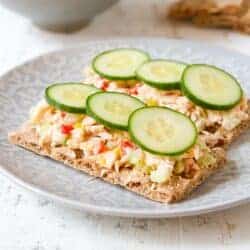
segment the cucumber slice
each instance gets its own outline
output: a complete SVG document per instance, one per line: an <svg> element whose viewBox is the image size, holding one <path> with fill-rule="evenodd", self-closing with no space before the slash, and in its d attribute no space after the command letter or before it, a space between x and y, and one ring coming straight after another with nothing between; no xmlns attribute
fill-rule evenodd
<svg viewBox="0 0 250 250"><path fill-rule="evenodd" d="M185 69L183 74L181 86L184 94L192 101L196 104L201 106L205 108L217 110L225 110L230 109L240 102L243 92L237 80L231 75L225 71L214 66L201 64L195 64L189 66Z"/></svg>
<svg viewBox="0 0 250 250"><path fill-rule="evenodd" d="M87 100L87 114L93 117L97 121L109 127L123 130L127 130L128 124L128 120L131 113L135 110L146 105L138 99L134 97L130 96L126 94L115 92L101 92L91 95Z"/></svg>
<svg viewBox="0 0 250 250"><path fill-rule="evenodd" d="M45 97L48 103L53 106L61 110L72 113L85 113L86 104L86 100L88 96L92 94L100 91L101 90L97 88L92 85L88 84L78 83L56 83L46 88L45 93Z"/></svg>
<svg viewBox="0 0 250 250"><path fill-rule="evenodd" d="M145 107L139 109L132 113L129 119L129 132L131 137L133 141L143 149L151 153L159 155L178 155L184 152L190 148L195 144L197 137L197 131L196 127L192 121L186 116L174 110L164 107Z"/></svg>
<svg viewBox="0 0 250 250"><path fill-rule="evenodd" d="M163 60L157 59L159 60L152 60L147 62L142 65L137 69L136 74L137 78L144 82L145 83L159 89L163 89L167 90L174 89L179 89L180 85L181 79L183 72L187 65L184 63L175 61L167 60Z"/></svg>
<svg viewBox="0 0 250 250"><path fill-rule="evenodd" d="M127 80L135 78L135 72L138 67L139 66L146 61L150 59L149 55L145 52L137 49L121 48L120 49L116 49L103 52L95 57L92 62L92 67L96 73L108 79L119 80Z"/></svg>

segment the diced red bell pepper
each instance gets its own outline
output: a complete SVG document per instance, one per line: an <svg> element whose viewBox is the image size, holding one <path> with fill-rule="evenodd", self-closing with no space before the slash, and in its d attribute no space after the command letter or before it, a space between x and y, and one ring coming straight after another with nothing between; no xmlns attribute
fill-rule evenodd
<svg viewBox="0 0 250 250"><path fill-rule="evenodd" d="M106 91L109 86L109 81L104 79L102 82L102 84L100 88L104 91Z"/></svg>
<svg viewBox="0 0 250 250"><path fill-rule="evenodd" d="M121 145L122 148L134 148L134 145L131 141L127 140L122 140Z"/></svg>
<svg viewBox="0 0 250 250"><path fill-rule="evenodd" d="M74 125L68 124L69 125L63 124L61 127L61 132L64 134L68 134L66 135L70 134L74 127L72 126Z"/></svg>
<svg viewBox="0 0 250 250"><path fill-rule="evenodd" d="M108 148L107 147L103 141L102 140L99 144L99 147L97 151L98 153L102 153L106 151L107 151Z"/></svg>

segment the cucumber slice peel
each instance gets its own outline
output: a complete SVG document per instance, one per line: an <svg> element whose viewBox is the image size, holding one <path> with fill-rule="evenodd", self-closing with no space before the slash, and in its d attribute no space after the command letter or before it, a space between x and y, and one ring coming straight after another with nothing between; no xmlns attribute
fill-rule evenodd
<svg viewBox="0 0 250 250"><path fill-rule="evenodd" d="M45 93L45 98L48 103L58 109L71 113L85 113L86 109L86 100L89 95L94 94L92 93L100 92L100 89L97 88L90 84L66 82L67 83L56 83L51 85L46 88Z"/></svg>
<svg viewBox="0 0 250 250"><path fill-rule="evenodd" d="M135 74L136 69L144 62L149 60L150 56L145 52L141 50L133 48L121 48L105 51L95 57L92 62L92 67L95 72L105 78L113 80L126 80L135 79L136 75Z"/></svg>
<svg viewBox="0 0 250 250"><path fill-rule="evenodd" d="M180 88L180 84L183 72L187 65L186 63L171 60L157 59L143 63L136 71L136 74L137 78L144 82L144 83L156 88L165 90L178 89Z"/></svg>
<svg viewBox="0 0 250 250"><path fill-rule="evenodd" d="M127 130L128 126L128 120L131 113L135 110L146 105L143 102L136 98L129 95L123 93L113 92L101 92L92 95L87 98L87 114L93 118L100 123L108 127L123 130Z"/></svg>
<svg viewBox="0 0 250 250"><path fill-rule="evenodd" d="M129 133L133 141L144 150L154 154L161 155L167 155L171 156L178 155L182 154L194 145L197 139L197 130L195 125L188 117L183 114L171 109L164 107L144 107L139 109L138 109L132 113L129 119Z"/></svg>
<svg viewBox="0 0 250 250"><path fill-rule="evenodd" d="M232 108L239 103L243 95L243 91L239 83L232 75L225 71L217 67L211 65L201 64L194 64L187 66L183 73L181 87L183 92L191 101L200 106L208 109L217 110L227 110Z"/></svg>

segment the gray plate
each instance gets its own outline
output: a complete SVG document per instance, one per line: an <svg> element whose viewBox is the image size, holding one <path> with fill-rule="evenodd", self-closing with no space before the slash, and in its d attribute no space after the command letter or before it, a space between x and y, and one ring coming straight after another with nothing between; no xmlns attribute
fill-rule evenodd
<svg viewBox="0 0 250 250"><path fill-rule="evenodd" d="M249 145L250 137L250 132L244 134L231 148L228 154L228 163L226 168L212 177L192 194L187 200L173 205L166 205L150 201L123 189L103 182L49 159L41 157L15 146L9 144L7 140L7 133L15 129L27 118L29 109L42 97L44 89L47 83L63 81L77 81L83 79L83 68L89 64L90 60L95 54L107 49L118 47L136 47L148 51L155 58L167 58L184 61L191 63L207 63L216 65L225 69L234 74L240 81L248 96L250 92L249 78L250 66L250 58L235 52L198 43L189 41L158 39L151 39L136 39L110 40L85 43L80 47L56 52L44 55L15 68L0 78L0 84L0 133L1 171L15 181L25 187L48 197L62 202L67 205L96 213L128 217L171 217L193 215L224 209L241 204L250 200L250 149Z"/></svg>

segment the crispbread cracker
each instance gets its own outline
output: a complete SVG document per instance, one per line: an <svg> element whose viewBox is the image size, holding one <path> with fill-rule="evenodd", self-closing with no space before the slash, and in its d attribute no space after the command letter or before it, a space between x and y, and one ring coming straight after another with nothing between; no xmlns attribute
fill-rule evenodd
<svg viewBox="0 0 250 250"><path fill-rule="evenodd" d="M118 173L113 169L106 171L95 162L85 158L77 157L74 159L71 157L67 147L40 147L38 144L38 136L33 128L26 125L20 130L9 135L9 139L11 143L18 145L34 152L40 155L46 156L63 163L78 170L80 170L93 176L98 177L110 183L119 185L126 188L147 198L157 201L165 203L175 202L187 197L188 194L205 180L209 176L222 166L225 160L224 150L219 148L213 149L213 153L216 159L216 163L214 165L207 168L200 168L192 179L188 179L177 176L171 178L169 182L165 184L160 184L152 183L147 175L137 169L129 168L122 168ZM138 182L138 178L135 183L132 178L136 171L136 175L140 174L140 182ZM75 153L77 156L77 151Z"/></svg>
<svg viewBox="0 0 250 250"><path fill-rule="evenodd" d="M209 27L228 28L241 31L250 34L250 0L235 1L203 0L180 0L172 5L169 10L168 15L171 19L180 20L189 20L195 24L199 26Z"/></svg>

